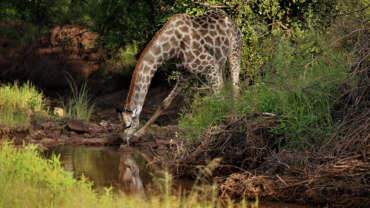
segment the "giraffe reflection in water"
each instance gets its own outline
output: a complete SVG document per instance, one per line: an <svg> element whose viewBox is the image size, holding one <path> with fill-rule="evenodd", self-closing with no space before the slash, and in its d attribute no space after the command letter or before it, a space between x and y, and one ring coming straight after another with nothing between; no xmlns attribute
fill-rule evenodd
<svg viewBox="0 0 370 208"><path fill-rule="evenodd" d="M142 154L138 152L133 153L117 152L116 150L105 147L85 147L81 146L77 147L73 147L61 146L62 147L51 148L48 152L44 152L45 157L51 158L51 154L60 155L60 160L64 169L72 174L74 178L79 179L82 175L94 183L93 187L99 192L104 192L104 187L114 187L114 190L120 190L128 194L139 195L145 198L144 184L151 183L151 170L146 167L146 160ZM142 179L140 176L141 173Z"/></svg>
<svg viewBox="0 0 370 208"><path fill-rule="evenodd" d="M136 194L146 198L143 183L140 177L140 170L136 162L130 153L120 153L119 172L119 176L118 180L120 185L123 186L124 191L129 194Z"/></svg>

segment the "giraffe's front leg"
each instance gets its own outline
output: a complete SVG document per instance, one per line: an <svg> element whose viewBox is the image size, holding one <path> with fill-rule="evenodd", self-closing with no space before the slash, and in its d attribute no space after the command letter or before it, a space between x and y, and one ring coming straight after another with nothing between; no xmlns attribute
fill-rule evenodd
<svg viewBox="0 0 370 208"><path fill-rule="evenodd" d="M119 114L120 125L119 128L119 134L122 140L128 144L126 145L129 145L129 141L137 130L139 126L139 120L137 115L136 114L137 110L131 111L132 110L127 110L121 111L117 109L117 111Z"/></svg>
<svg viewBox="0 0 370 208"><path fill-rule="evenodd" d="M143 135L146 131L149 126L161 115L163 111L167 109L172 102L175 97L180 93L186 84L186 83L188 79L183 77L184 76L180 75L177 81L175 86L170 93L162 102L159 106L156 111L143 127L132 136L137 137L139 137Z"/></svg>
<svg viewBox="0 0 370 208"><path fill-rule="evenodd" d="M220 92L224 84L223 79L222 72L221 74L220 67L214 62L216 61L211 61L213 62L209 62L209 64L205 66L204 67L201 73L204 76L209 80L211 85L212 89L211 89L214 94L216 94Z"/></svg>

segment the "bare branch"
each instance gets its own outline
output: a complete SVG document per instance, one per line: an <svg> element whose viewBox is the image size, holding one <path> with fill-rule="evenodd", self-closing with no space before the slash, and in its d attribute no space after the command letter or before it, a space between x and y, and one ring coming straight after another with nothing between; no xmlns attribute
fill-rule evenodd
<svg viewBox="0 0 370 208"><path fill-rule="evenodd" d="M200 6L202 6L215 9L217 8L218 9L222 9L231 8L231 6L223 5L213 5L199 2L195 0L189 0L192 2Z"/></svg>
<svg viewBox="0 0 370 208"><path fill-rule="evenodd" d="M358 10L352 11L346 13L340 14L336 14L331 17L344 16L345 16L355 13L360 12L370 7L370 4Z"/></svg>

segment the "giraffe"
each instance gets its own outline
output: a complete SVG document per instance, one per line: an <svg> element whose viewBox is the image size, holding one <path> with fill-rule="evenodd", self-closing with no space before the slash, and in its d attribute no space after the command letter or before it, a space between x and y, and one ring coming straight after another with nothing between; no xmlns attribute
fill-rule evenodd
<svg viewBox="0 0 370 208"><path fill-rule="evenodd" d="M196 76L208 79L214 92L219 92L223 85L223 73L227 58L229 62L231 78L233 85L233 93L236 98L239 93L239 79L241 55L242 44L241 33L235 22L223 10L216 10L204 14L200 16L192 16L184 14L177 14L169 18L167 22L155 35L143 51L136 65L131 82L124 109L119 116L121 121L120 128L120 137L129 144L129 139L134 136L138 137L143 135L147 129L170 104L175 97L179 94L189 79ZM160 65L170 58L177 58L179 62L176 66L179 76L174 87L167 97L164 99L156 111L143 127L139 131L139 118L151 80Z"/></svg>

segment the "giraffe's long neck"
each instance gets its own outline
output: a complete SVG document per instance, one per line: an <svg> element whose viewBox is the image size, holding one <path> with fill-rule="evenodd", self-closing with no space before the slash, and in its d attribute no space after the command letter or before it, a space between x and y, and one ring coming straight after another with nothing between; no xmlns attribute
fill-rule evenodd
<svg viewBox="0 0 370 208"><path fill-rule="evenodd" d="M133 112L137 115L141 114L140 113L153 76L157 70L160 64L162 64L164 60L159 57L154 56L151 52L147 52L143 58L141 63L136 68L134 72L133 77L131 81L130 88L126 101L126 105L125 108Z"/></svg>
<svg viewBox="0 0 370 208"><path fill-rule="evenodd" d="M175 56L177 52L178 42L173 36L174 31L172 23L174 19L181 17L181 15L175 15L174 17L170 18L166 24L158 31L154 37L146 47L142 53L136 65L134 73L131 81L130 88L126 101L125 109L133 112L135 117L138 119L142 109L152 78L160 65L167 60Z"/></svg>

